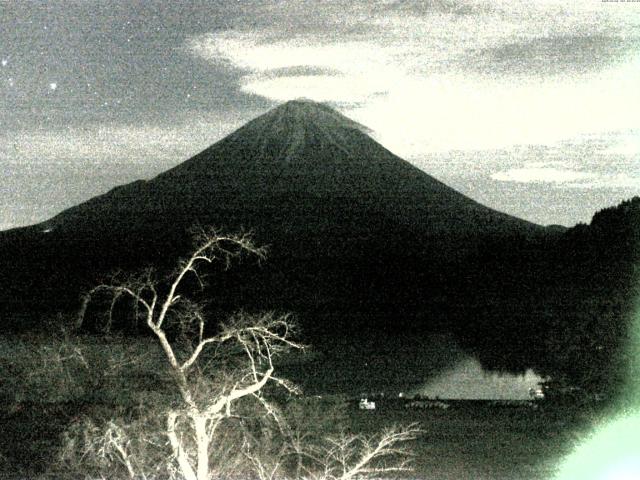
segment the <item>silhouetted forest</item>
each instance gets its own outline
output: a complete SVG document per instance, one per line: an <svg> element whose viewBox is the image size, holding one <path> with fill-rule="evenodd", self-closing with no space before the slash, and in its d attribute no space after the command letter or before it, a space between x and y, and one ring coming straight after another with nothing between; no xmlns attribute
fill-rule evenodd
<svg viewBox="0 0 640 480"><path fill-rule="evenodd" d="M540 373L578 385L592 392L610 392L615 390L623 379L629 362L627 346L634 312L633 307L639 297L638 274L640 243L640 197L636 197L617 206L598 211L589 225L579 224L558 236L554 235L541 243L527 248L528 259L518 253L503 257L503 261L485 263L486 269L502 264L505 270L493 276L493 287L485 291L479 288L468 288L474 298L469 304L478 321L464 322L469 312L462 312L456 323L459 338L478 355L486 365L493 368L515 370L533 367ZM481 282L481 274L475 281Z"/></svg>

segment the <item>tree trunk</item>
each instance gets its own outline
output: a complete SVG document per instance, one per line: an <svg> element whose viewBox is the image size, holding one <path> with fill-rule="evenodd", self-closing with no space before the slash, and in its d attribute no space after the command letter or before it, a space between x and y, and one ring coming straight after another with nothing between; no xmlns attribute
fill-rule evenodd
<svg viewBox="0 0 640 480"><path fill-rule="evenodd" d="M178 415L176 412L169 412L167 420L167 434L175 457L177 461L182 474L186 480L199 480L199 479L193 469L179 439L175 429Z"/></svg>
<svg viewBox="0 0 640 480"><path fill-rule="evenodd" d="M192 419L194 424L197 446L197 480L208 480L209 472L209 438L206 429L206 424L207 420L206 417L199 414L193 414Z"/></svg>

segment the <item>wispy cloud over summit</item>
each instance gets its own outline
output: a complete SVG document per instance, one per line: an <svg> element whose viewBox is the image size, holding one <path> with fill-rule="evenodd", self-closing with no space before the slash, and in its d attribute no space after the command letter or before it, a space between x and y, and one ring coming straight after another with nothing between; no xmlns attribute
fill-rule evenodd
<svg viewBox="0 0 640 480"><path fill-rule="evenodd" d="M187 48L193 55L214 63L224 63L243 72L239 87L246 93L259 95L277 101L285 101L292 98L307 97L320 101L349 102L361 102L370 96L386 92L387 79L391 58L385 50L372 41L346 39L342 41L328 41L318 38L300 37L286 40L276 39L268 31L261 34L234 32L207 33L187 40ZM378 70L378 75L372 75L372 69Z"/></svg>
<svg viewBox="0 0 640 480"><path fill-rule="evenodd" d="M635 86L640 80L640 27L617 22L604 10L549 2L534 7L523 3L442 0L429 2L397 1L375 2L365 11L361 2L344 2L342 15L334 15L342 2L329 2L333 16L308 17L310 28L281 29L271 26L255 30L228 30L201 34L187 38L186 47L192 56L216 65L225 65L238 73L237 91L278 102L301 96L347 107L346 113L377 131L380 140L399 154L414 157L433 150L498 148L519 144L552 143L584 133L633 128L638 118L632 105L640 102L640 93Z"/></svg>

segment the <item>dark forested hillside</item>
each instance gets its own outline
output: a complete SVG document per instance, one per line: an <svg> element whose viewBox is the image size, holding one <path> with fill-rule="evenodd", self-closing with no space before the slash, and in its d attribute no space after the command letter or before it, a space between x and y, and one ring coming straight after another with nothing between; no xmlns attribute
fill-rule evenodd
<svg viewBox="0 0 640 480"><path fill-rule="evenodd" d="M566 232L554 253L553 263L557 265L555 278L557 283L568 286L555 296L553 320L546 331L545 342L550 350L546 361L541 362L541 369L565 374L596 390L618 384L626 372L626 366L630 364L628 342L634 311L634 303L639 299L640 231L640 197L636 197L617 206L601 210L595 214L590 225L578 225Z"/></svg>
<svg viewBox="0 0 640 480"><path fill-rule="evenodd" d="M488 367L508 369L535 367L539 373L597 392L613 391L623 380L630 362L628 344L635 303L640 295L638 269L640 262L640 198L636 197L617 206L597 212L589 225L579 224L547 242L530 262L526 271L505 275L498 282L502 287L481 293L477 290L478 298L471 303L477 311L478 322L458 323L459 335L467 346L475 350Z"/></svg>

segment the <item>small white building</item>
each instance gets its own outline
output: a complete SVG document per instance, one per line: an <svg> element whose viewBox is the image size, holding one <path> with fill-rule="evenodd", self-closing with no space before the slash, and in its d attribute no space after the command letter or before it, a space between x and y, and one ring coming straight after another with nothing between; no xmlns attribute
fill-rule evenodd
<svg viewBox="0 0 640 480"><path fill-rule="evenodd" d="M530 397L534 400L541 400L545 398L545 393L543 388L539 386L537 387L533 387L529 389L529 393Z"/></svg>
<svg viewBox="0 0 640 480"><path fill-rule="evenodd" d="M359 402L359 408L362 410L375 410L376 406L374 401L370 401L366 398L361 398Z"/></svg>

